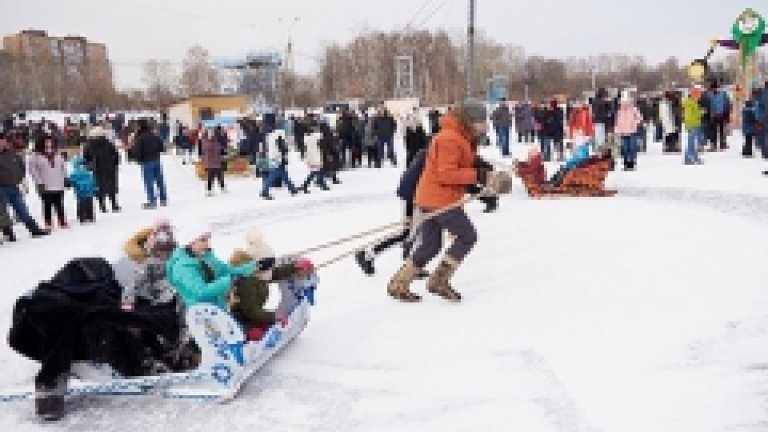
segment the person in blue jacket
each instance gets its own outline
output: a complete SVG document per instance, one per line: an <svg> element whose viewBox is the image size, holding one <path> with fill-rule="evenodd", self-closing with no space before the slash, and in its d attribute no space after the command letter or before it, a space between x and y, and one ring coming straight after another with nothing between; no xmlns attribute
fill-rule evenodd
<svg viewBox="0 0 768 432"><path fill-rule="evenodd" d="M753 142L755 144L756 136L763 131L758 131L759 127L759 120L761 116L760 109L753 96L753 98L746 101L742 113L742 131L744 138L744 144L742 150L742 156L751 158L753 155Z"/></svg>
<svg viewBox="0 0 768 432"><path fill-rule="evenodd" d="M82 157L78 156L71 161L72 169L67 181L72 185L76 197L77 205L77 216L80 223L95 222L95 216L93 204L93 199L98 195L98 190L93 173L88 170L85 165L85 161Z"/></svg>
<svg viewBox="0 0 768 432"><path fill-rule="evenodd" d="M586 142L577 147L573 154L557 172L556 172L548 183L553 185L559 186L564 178L566 173L588 160L590 157L590 143Z"/></svg>
<svg viewBox="0 0 768 432"><path fill-rule="evenodd" d="M167 279L176 290L187 308L199 303L210 303L227 310L228 295L236 279L250 275L256 270L256 262L250 261L238 266L232 266L215 256L210 246L211 230L205 225L188 225L177 228L176 238L180 245L172 254L166 264L166 273Z"/></svg>

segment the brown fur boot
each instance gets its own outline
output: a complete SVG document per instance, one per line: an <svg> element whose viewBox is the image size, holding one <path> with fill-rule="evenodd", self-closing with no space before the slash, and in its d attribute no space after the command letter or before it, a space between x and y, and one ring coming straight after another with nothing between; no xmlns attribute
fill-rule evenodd
<svg viewBox="0 0 768 432"><path fill-rule="evenodd" d="M437 267L433 272L427 281L427 288L429 292L449 300L457 301L461 301L461 294L452 288L450 281L461 262L449 255L445 255Z"/></svg>
<svg viewBox="0 0 768 432"><path fill-rule="evenodd" d="M394 298L406 302L416 302L421 300L420 296L410 291L409 287L421 269L414 264L411 260L407 260L390 281L387 288L388 294Z"/></svg>

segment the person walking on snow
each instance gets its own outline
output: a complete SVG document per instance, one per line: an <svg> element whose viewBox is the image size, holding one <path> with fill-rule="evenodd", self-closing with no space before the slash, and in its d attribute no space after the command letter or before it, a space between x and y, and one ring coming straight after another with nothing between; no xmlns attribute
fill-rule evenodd
<svg viewBox="0 0 768 432"><path fill-rule="evenodd" d="M37 223L30 214L20 187L25 177L25 167L23 159L12 149L9 141L7 140L4 132L0 132L0 205L4 206L7 205L13 208L17 218L21 220L29 231L32 237L35 238L50 234L49 231L41 229ZM5 237L10 241L15 241L16 238L10 225L2 226Z"/></svg>
<svg viewBox="0 0 768 432"><path fill-rule="evenodd" d="M419 301L422 297L410 291L410 285L419 273L442 249L444 229L454 235L455 239L428 280L427 287L429 292L449 300L460 301L461 295L450 284L451 279L465 257L475 244L477 239L475 228L461 206L445 210L447 206L457 205L464 197L467 186L479 183L492 186L498 184L497 174L485 168L476 168L472 141L476 136L485 132L487 114L484 104L471 102L453 109L443 119L440 132L433 140L428 151L423 172L417 186L414 203L423 212L427 214L437 211L443 211L438 215L426 220L419 227L419 244L410 257L390 280L387 289L388 294L396 299L407 302Z"/></svg>

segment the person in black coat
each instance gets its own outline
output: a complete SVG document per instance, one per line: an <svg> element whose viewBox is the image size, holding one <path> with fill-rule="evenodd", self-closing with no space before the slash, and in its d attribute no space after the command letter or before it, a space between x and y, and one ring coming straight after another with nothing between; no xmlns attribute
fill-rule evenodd
<svg viewBox="0 0 768 432"><path fill-rule="evenodd" d="M393 166L397 165L396 155L394 148L394 136L397 129L397 124L395 120L385 107L378 116L374 119L373 126L373 130L377 140L378 158L379 163L376 168L380 167L380 162L383 161L386 152L386 157L389 158Z"/></svg>
<svg viewBox="0 0 768 432"><path fill-rule="evenodd" d="M563 161L564 115L556 100L552 100L547 109L542 112L542 149L544 146L543 141L551 141L554 145L555 150L559 161ZM545 162L550 160L549 152L546 153L542 150Z"/></svg>
<svg viewBox="0 0 768 432"><path fill-rule="evenodd" d="M351 157L350 158L351 166L355 167L357 162L361 162L361 156L358 155L357 142L357 138L358 134L356 129L358 121L357 117L345 107L339 119L338 135L341 142L340 151L340 166L346 166L347 160L347 153L349 153Z"/></svg>
<svg viewBox="0 0 768 432"><path fill-rule="evenodd" d="M410 166L416 154L423 149L426 149L428 144L428 138L422 125L419 123L413 128L409 126L406 130L405 136L406 158L406 166Z"/></svg>
<svg viewBox="0 0 768 432"><path fill-rule="evenodd" d="M94 176L98 191L97 197L100 209L102 213L106 213L106 198L109 198L113 212L119 212L121 209L117 202L116 196L118 192L118 166L120 162L120 157L115 145L106 138L106 131L102 128L97 126L90 130L90 138L85 147L83 153L83 157Z"/></svg>
<svg viewBox="0 0 768 432"><path fill-rule="evenodd" d="M147 202L142 207L146 209L154 209L157 205L157 201L155 193L155 184L158 188L160 205L165 206L167 202L167 198L166 189L160 157L164 149L163 143L159 136L152 133L146 120L143 119L139 121L139 130L135 139L131 152L136 161L141 165L144 184L147 197Z"/></svg>
<svg viewBox="0 0 768 432"><path fill-rule="evenodd" d="M341 183L337 176L337 172L340 168L340 164L337 150L336 139L329 125L325 122L320 122L319 129L322 134L322 137L318 143L323 159L323 170L326 176L330 178L334 184L339 184Z"/></svg>

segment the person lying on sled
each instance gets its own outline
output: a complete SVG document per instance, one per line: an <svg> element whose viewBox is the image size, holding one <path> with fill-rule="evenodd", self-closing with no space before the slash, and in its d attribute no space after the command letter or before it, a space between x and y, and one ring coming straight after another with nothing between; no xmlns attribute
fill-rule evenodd
<svg viewBox="0 0 768 432"><path fill-rule="evenodd" d="M264 241L262 234L256 230L252 230L247 234L246 239L248 245L246 251L236 250L228 262L233 266L238 266L248 262L256 262L257 266L254 272L236 280L234 286L234 296L236 300L231 305L231 312L240 323L247 329L246 333L249 340L259 340L269 327L280 321L283 326L287 325L287 316L264 308L269 296L269 283L305 277L314 271L314 266L308 258L300 258L293 262L278 265L273 248Z"/></svg>

